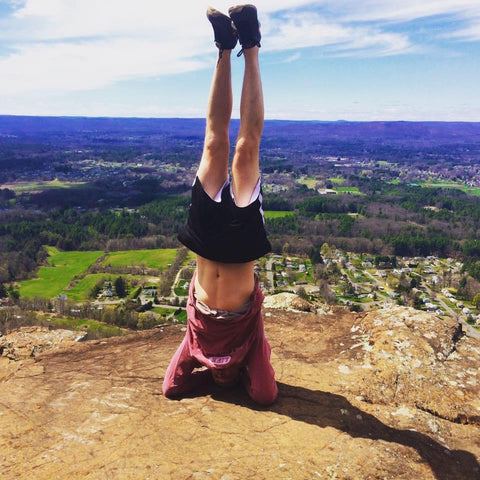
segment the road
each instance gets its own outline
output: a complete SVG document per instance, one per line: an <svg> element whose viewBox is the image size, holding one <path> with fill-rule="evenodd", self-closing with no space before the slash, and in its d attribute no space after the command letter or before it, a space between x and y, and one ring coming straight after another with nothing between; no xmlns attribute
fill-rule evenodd
<svg viewBox="0 0 480 480"><path fill-rule="evenodd" d="M473 326L469 325L464 319L460 318L458 314L441 299L436 295L435 299L445 310L445 311L449 313L452 318L458 318L458 322L462 325L462 328L466 335L470 337L480 339L480 331L476 330ZM435 293L423 282L423 286L432 299Z"/></svg>
<svg viewBox="0 0 480 480"><path fill-rule="evenodd" d="M267 279L269 286L270 286L269 291L273 291L275 287L274 282L274 275L272 267L273 267L273 257L269 257L266 263L266 273Z"/></svg>
<svg viewBox="0 0 480 480"><path fill-rule="evenodd" d="M437 296L434 293L423 281L422 286L431 298L435 297L435 301L437 301L444 310L453 318L457 318L459 323L462 325L462 328L466 335L470 337L480 339L480 331L476 330L473 326L469 325L464 319L460 318L458 314L441 299ZM377 285L381 285L380 281L376 278L369 272L364 269L363 273L370 277ZM345 269L341 268L341 272L346 275ZM358 285L350 279L351 283L355 286Z"/></svg>
<svg viewBox="0 0 480 480"><path fill-rule="evenodd" d="M180 278L181 273L184 267L180 267L176 275L171 288L171 296L173 297L177 297L177 296L174 290Z"/></svg>

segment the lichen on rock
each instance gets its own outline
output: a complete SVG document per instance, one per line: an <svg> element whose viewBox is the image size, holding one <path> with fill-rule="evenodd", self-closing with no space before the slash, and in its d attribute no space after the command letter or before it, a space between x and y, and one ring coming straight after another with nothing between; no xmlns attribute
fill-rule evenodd
<svg viewBox="0 0 480 480"><path fill-rule="evenodd" d="M0 471L4 479L175 479L242 480L246 478L310 480L314 478L351 480L370 479L474 480L480 478L480 450L479 393L480 341L459 335L454 321L402 307L359 314L336 308L329 315L269 308L265 316L266 333L272 347L272 360L279 386L279 399L270 408L255 406L240 385L226 390L212 384L180 400L168 400L161 395L161 384L167 364L184 335L178 324L125 336L77 343L69 342L14 362L20 366L0 384Z"/></svg>

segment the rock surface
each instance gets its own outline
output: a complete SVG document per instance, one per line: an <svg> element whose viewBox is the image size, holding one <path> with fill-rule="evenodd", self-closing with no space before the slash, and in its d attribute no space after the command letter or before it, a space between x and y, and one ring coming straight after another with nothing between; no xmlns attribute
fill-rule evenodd
<svg viewBox="0 0 480 480"><path fill-rule="evenodd" d="M4 335L0 335L0 355L8 358L12 360L19 360L35 356L43 351L50 349L62 343L78 341L85 337L86 332L78 332L62 329L54 329L52 330L47 327L34 327L22 327Z"/></svg>
<svg viewBox="0 0 480 480"><path fill-rule="evenodd" d="M279 384L279 398L272 407L260 408L253 404L240 386L226 391L212 385L183 400L168 400L161 395L162 377L170 359L184 334L177 325L115 338L68 344L23 360L21 367L5 378L0 386L0 479L214 479L223 480L264 479L332 479L478 480L480 476L480 377L480 341L461 336L455 322L399 307L360 315L341 311L328 315L268 310L264 321L272 348L272 360Z"/></svg>
<svg viewBox="0 0 480 480"><path fill-rule="evenodd" d="M309 312L312 308L310 303L295 294L287 292L283 292L274 295L266 296L264 302L264 307L272 309L283 309L289 311L300 311Z"/></svg>

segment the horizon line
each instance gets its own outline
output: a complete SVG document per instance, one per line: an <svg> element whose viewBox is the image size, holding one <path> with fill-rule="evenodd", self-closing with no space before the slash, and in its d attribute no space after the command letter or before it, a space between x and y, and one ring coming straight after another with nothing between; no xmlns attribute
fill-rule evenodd
<svg viewBox="0 0 480 480"><path fill-rule="evenodd" d="M98 119L139 120L206 120L206 117L187 117L177 116L153 117L133 116L97 115L53 115L15 114L6 114L0 113L0 118L4 117L23 118L51 118L74 119ZM438 123L451 123L480 124L480 120L476 121L462 120L354 120L340 119L332 120L310 119L264 118L264 122L286 122L309 123ZM232 117L231 120L240 121L240 117Z"/></svg>

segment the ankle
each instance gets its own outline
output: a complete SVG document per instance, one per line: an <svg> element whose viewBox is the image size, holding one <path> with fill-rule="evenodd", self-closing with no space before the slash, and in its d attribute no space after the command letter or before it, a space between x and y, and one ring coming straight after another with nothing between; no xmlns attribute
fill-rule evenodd
<svg viewBox="0 0 480 480"><path fill-rule="evenodd" d="M223 60L225 59L228 61L230 58L232 50L230 49L226 49L224 50L218 49L218 52L219 60Z"/></svg>
<svg viewBox="0 0 480 480"><path fill-rule="evenodd" d="M259 54L260 47L258 46L254 46L243 50L243 54L246 60L252 58L250 59L254 59L258 58Z"/></svg>

